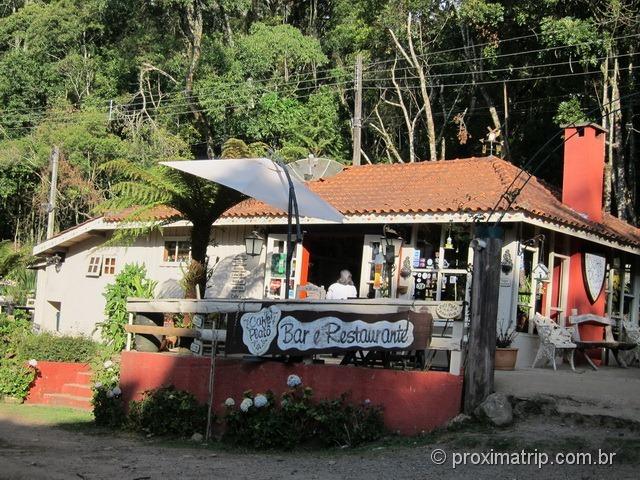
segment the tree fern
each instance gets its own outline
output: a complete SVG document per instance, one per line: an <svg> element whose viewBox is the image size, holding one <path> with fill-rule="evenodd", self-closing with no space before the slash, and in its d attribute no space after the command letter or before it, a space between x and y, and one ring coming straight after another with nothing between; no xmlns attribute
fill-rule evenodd
<svg viewBox="0 0 640 480"><path fill-rule="evenodd" d="M127 212L121 222L121 227L110 242L126 242L175 220L175 218L156 220L153 216L154 209L161 206L174 208L180 217L192 223L191 234L192 264L189 269L190 273L185 283L185 292L188 297L194 297L197 284L203 294L206 288L207 256L206 252L213 222L227 209L241 199L242 195L238 192L177 170L157 164L150 166L123 159L108 161L100 167L102 172L117 180L110 189L111 196L99 208L99 212L103 213L111 211Z"/></svg>

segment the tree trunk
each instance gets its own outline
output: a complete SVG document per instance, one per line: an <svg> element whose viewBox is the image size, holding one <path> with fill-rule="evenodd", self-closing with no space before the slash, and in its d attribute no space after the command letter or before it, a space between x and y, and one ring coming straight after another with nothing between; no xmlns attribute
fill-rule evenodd
<svg viewBox="0 0 640 480"><path fill-rule="evenodd" d="M397 48L411 67L415 70L419 79L425 118L425 122L427 129L427 141L429 145L429 161L437 161L437 140L435 132L435 127L430 96L428 90L427 77L422 62L419 60L414 48L412 37L412 16L410 13L407 19L406 32L410 55L398 40L394 32L390 30L391 35Z"/></svg>
<svg viewBox="0 0 640 480"><path fill-rule="evenodd" d="M638 219L636 211L637 205L637 172L636 161L637 157L636 142L636 132L633 125L634 119L634 102L626 100L625 105L627 111L625 128L628 141L628 149L626 152L628 160L628 188L630 197L629 202L628 219L635 225L637 225ZM628 84L627 92L635 92L636 88L633 67L633 61L630 59L628 67ZM635 54L635 45L632 41L629 52L631 55Z"/></svg>
<svg viewBox="0 0 640 480"><path fill-rule="evenodd" d="M207 278L207 266L208 262L207 249L211 232L211 222L194 222L191 232L191 262L183 277L185 292L185 298L197 298L197 290L199 287L200 296L204 297L206 288Z"/></svg>
<svg viewBox="0 0 640 480"><path fill-rule="evenodd" d="M626 177L625 158L623 145L622 122L622 114L619 87L619 62L617 57L614 61L614 71L611 80L612 108L611 129L613 133L613 137L610 141L613 154L612 158L615 175L615 193L617 201L617 209L618 217L625 221L628 220L629 203L629 192L627 186Z"/></svg>
<svg viewBox="0 0 640 480"><path fill-rule="evenodd" d="M611 133L609 129L609 114L610 110L609 101L609 58L608 55L601 69L603 74L603 86L602 109L602 127L606 130L609 144L612 142ZM606 150L607 154L605 159L604 178L604 196L603 203L605 212L611 212L612 168L612 160L610 154L610 148L607 146Z"/></svg>
<svg viewBox="0 0 640 480"><path fill-rule="evenodd" d="M193 85L195 76L201 55L203 28L203 10L205 7L202 0L193 0L185 3L184 10L182 14L182 29L189 45L188 58L189 56L189 64L185 78L185 88L184 90L185 98L195 119L196 126L202 135L207 147L207 155L212 157L213 149L211 134L207 120L202 112L198 101L193 94Z"/></svg>
<svg viewBox="0 0 640 480"><path fill-rule="evenodd" d="M226 11L221 2L218 2L219 9L221 17L223 22L225 38L227 45L233 47L234 45L233 33L230 22L229 16Z"/></svg>

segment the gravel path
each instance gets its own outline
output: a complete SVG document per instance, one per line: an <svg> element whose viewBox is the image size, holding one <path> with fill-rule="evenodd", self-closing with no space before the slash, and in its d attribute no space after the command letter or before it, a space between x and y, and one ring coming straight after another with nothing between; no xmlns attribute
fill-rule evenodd
<svg viewBox="0 0 640 480"><path fill-rule="evenodd" d="M176 447L156 441L95 431L75 431L42 424L15 414L5 415L0 408L0 479L106 479L143 480L171 478L190 479L214 478L219 479L386 479L456 478L469 479L597 479L610 477L616 480L637 478L637 470L640 465L640 432L612 427L578 425L559 420L550 421L535 417L504 430L494 431L476 427L462 431L445 433L428 439L391 439L358 450L307 451L292 453L245 453L191 446ZM616 453L612 466L545 466L539 469L535 466L509 465L495 466L461 465L453 470L451 461L453 453L503 451L519 452L523 449L532 452L571 452L594 451L597 459L597 448ZM435 465L431 458L434 449L442 449L449 456L443 465Z"/></svg>

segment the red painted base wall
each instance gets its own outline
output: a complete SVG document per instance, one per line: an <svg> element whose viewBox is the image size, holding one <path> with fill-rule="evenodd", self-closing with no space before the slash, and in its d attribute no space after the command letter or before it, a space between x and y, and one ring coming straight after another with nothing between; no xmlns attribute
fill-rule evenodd
<svg viewBox="0 0 640 480"><path fill-rule="evenodd" d="M50 400L44 395L49 394L59 394L64 393L64 385L71 384L79 382L79 374L90 374L90 367L86 364L62 362L57 362L39 361L37 367L38 373L35 380L30 389L28 396L25 401L26 403L41 404L49 404Z"/></svg>
<svg viewBox="0 0 640 480"><path fill-rule="evenodd" d="M218 359L216 363L214 398L215 413L222 413L224 400L229 397L233 397L238 405L244 391L251 390L256 393L272 390L277 396L287 389L286 380L289 374L297 374L302 378L304 385L313 388L315 399L337 398L344 392L350 393L350 398L355 404L368 399L374 404L383 405L386 427L403 435L414 435L443 425L460 412L463 377L441 372L411 372L329 365L286 364L275 362L250 363L234 359ZM207 402L210 362L208 358L131 351L122 353L121 364L121 387L125 402L140 398L145 390L171 385L179 389L190 391L202 402Z"/></svg>

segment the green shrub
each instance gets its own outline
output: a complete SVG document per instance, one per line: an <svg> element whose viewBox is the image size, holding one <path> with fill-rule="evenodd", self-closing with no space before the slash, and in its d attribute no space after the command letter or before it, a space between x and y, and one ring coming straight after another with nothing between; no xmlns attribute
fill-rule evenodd
<svg viewBox="0 0 640 480"><path fill-rule="evenodd" d="M173 386L169 386L145 392L141 401L131 401L129 409L129 426L135 431L156 435L166 435L182 437L191 436L195 432L203 433L206 427L207 415L207 406L199 403L191 393L178 390Z"/></svg>
<svg viewBox="0 0 640 480"><path fill-rule="evenodd" d="M25 362L15 358L3 358L0 364L0 396L8 396L23 399L27 396L31 384L35 378L36 374L35 368L28 366Z"/></svg>
<svg viewBox="0 0 640 480"><path fill-rule="evenodd" d="M379 439L384 430L383 415L380 407L368 405L355 405L347 403L347 395L342 395L340 399L323 401L316 405L313 411L314 418L317 423L316 431L318 439L327 446L356 446Z"/></svg>
<svg viewBox="0 0 640 480"><path fill-rule="evenodd" d="M241 401L250 401L252 405L243 411L240 406L237 410L229 408L225 419L226 427L225 440L237 445L247 446L258 449L290 449L306 439L307 432L302 429L291 429L292 417L283 414L282 410L277 408L272 391L261 396L269 403L257 408L255 402L259 395L253 396L252 391L247 391ZM301 412L305 407L300 403ZM306 419L306 411L301 414Z"/></svg>
<svg viewBox="0 0 640 480"><path fill-rule="evenodd" d="M33 358L39 361L50 361L84 363L89 363L97 353L99 345L90 339L85 337L59 336L46 332L38 334L24 334L15 339L15 348L18 355L28 359Z"/></svg>
<svg viewBox="0 0 640 480"><path fill-rule="evenodd" d="M119 352L126 346L126 334L124 327L128 320L128 314L126 305L127 297L152 298L157 282L146 278L146 270L143 265L127 264L115 278L115 283L107 286L103 295L106 300L105 311L105 321L97 324L97 328L100 332L102 338L115 352Z"/></svg>
<svg viewBox="0 0 640 480"><path fill-rule="evenodd" d="M114 393L113 389L101 386L94 388L94 395L92 401L93 406L94 420L97 425L112 428L119 428L125 424L126 416L120 393Z"/></svg>
<svg viewBox="0 0 640 480"><path fill-rule="evenodd" d="M0 314L0 348L7 348L11 342L14 335L27 334L31 332L31 325L28 319L20 316L16 317L10 317L4 314Z"/></svg>
<svg viewBox="0 0 640 480"><path fill-rule="evenodd" d="M356 405L348 403L346 394L335 400L322 401L318 403L312 403L312 389L295 386L284 393L279 404L271 392L255 395L250 391L246 392L237 407L229 398L227 404L225 440L235 444L260 449L290 449L305 443L319 443L326 446L356 446L379 438L384 432L383 416L381 408L368 404Z"/></svg>

